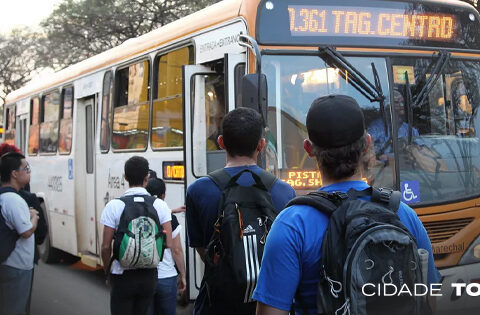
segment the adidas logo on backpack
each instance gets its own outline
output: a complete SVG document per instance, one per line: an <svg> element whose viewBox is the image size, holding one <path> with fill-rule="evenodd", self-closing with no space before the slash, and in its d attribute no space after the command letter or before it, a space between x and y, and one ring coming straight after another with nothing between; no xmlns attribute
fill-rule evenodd
<svg viewBox="0 0 480 315"><path fill-rule="evenodd" d="M208 175L222 192L219 204L217 219L214 229L214 233L206 249L205 281L209 300L212 305L224 305L240 314L255 313L255 304L252 300L252 295L256 285L262 259L266 237L276 215L270 193L271 188L277 179L270 173L263 171L258 175L251 171L246 169L232 177L223 168ZM240 186L236 182L244 172L250 173L256 183L251 186Z"/></svg>
<svg viewBox="0 0 480 315"><path fill-rule="evenodd" d="M243 231L244 236L246 234L248 234L255 233L255 229L250 225L248 225Z"/></svg>

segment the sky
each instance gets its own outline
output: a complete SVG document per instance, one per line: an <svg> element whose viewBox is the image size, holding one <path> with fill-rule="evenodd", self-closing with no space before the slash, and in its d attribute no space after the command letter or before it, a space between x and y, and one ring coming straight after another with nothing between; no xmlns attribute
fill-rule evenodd
<svg viewBox="0 0 480 315"><path fill-rule="evenodd" d="M53 10L56 4L60 3L63 0L0 0L2 3L2 8L0 11L0 33L7 33L14 27L22 25L32 27L36 27L40 21L48 16Z"/></svg>

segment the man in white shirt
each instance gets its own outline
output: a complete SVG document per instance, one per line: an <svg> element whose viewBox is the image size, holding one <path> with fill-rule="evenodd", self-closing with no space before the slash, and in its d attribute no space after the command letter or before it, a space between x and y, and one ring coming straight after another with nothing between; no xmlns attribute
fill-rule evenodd
<svg viewBox="0 0 480 315"><path fill-rule="evenodd" d="M157 272L157 268L141 269L124 269L116 259L110 264L112 253L112 242L115 233L118 228L122 214L125 208L125 203L119 199L113 199L104 208L101 218L101 222L104 226L102 249L102 257L105 273L110 274L111 290L111 295L110 306L112 315L121 315L125 314L134 315L140 315L147 314L148 308L152 302L156 286ZM145 158L138 156L134 156L126 161L124 170L125 176L130 188L124 193L122 197L131 196L135 196L134 200L151 197L144 187L148 184L148 176L149 166L148 162ZM166 243L167 247L172 247L172 237L171 214L170 210L166 204L160 200L155 200L152 207L157 211L158 219L166 234Z"/></svg>
<svg viewBox="0 0 480 315"><path fill-rule="evenodd" d="M13 250L7 258L0 266L0 314L25 314L31 287L34 255L34 233L36 229L38 221L38 212L35 210L30 210L26 202L17 192L30 182L30 167L22 154L11 152L2 156L0 164L0 173L2 184L0 190L9 191L0 194L0 200L1 214L8 228L15 230L19 237Z"/></svg>

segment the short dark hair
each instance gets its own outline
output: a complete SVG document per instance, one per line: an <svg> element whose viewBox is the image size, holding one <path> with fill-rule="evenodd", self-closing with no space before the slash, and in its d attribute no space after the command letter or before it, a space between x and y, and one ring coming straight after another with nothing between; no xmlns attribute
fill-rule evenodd
<svg viewBox="0 0 480 315"><path fill-rule="evenodd" d="M257 147L263 131L263 121L261 115L255 110L248 108L237 108L227 114L224 118L222 128L223 141L227 152L233 157L238 156L252 156Z"/></svg>
<svg viewBox="0 0 480 315"><path fill-rule="evenodd" d="M312 143L312 151L316 157L317 161L322 172L330 178L338 180L353 176L359 165L362 156L367 146L367 135L365 132L362 137L351 144L336 148L322 148Z"/></svg>
<svg viewBox="0 0 480 315"><path fill-rule="evenodd" d="M8 152L1 156L0 165L0 173L1 181L4 183L8 183L11 179L11 175L12 171L17 170L19 169L22 163L22 159L25 159L25 156L20 153L16 152Z"/></svg>
<svg viewBox="0 0 480 315"><path fill-rule="evenodd" d="M130 186L141 186L145 178L149 172L149 165L148 161L144 158L140 156L134 156L130 158L125 162L124 171L126 180L129 182Z"/></svg>
<svg viewBox="0 0 480 315"><path fill-rule="evenodd" d="M150 178L147 185L146 189L149 193L150 195L160 197L166 192L166 188L165 183L162 179L158 178Z"/></svg>

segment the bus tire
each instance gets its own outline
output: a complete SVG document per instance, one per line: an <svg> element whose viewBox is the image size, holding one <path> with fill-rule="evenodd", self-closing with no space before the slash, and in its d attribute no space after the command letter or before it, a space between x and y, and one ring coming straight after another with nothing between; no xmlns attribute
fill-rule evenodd
<svg viewBox="0 0 480 315"><path fill-rule="evenodd" d="M51 246L50 233L50 225L48 219L47 213L44 202L42 202L41 205L48 228L47 230L47 234L42 244L38 245L38 249L39 255L42 261L48 264L51 264L60 262L62 255L61 251Z"/></svg>

